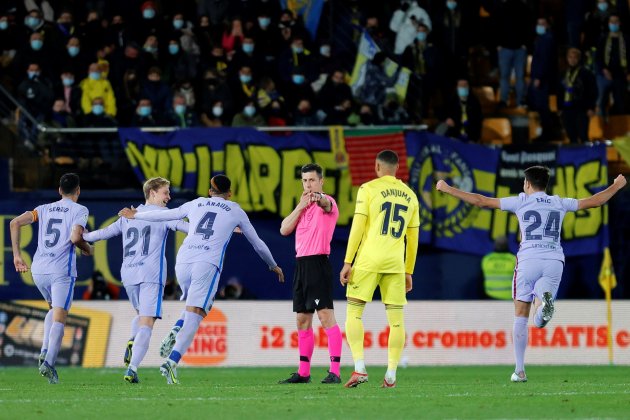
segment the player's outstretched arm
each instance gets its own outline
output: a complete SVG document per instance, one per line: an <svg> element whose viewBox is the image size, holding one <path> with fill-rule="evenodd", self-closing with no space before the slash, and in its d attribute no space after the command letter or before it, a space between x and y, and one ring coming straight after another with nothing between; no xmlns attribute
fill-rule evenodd
<svg viewBox="0 0 630 420"><path fill-rule="evenodd" d="M284 283L284 275L282 270L281 267L277 266L270 269L270 270L278 275L278 279L280 283Z"/></svg>
<svg viewBox="0 0 630 420"><path fill-rule="evenodd" d="M82 236L85 241L90 242L94 242L102 240L106 240L119 235L122 233L121 223L121 219L118 219L108 226L104 228L89 232L85 228L82 235Z"/></svg>
<svg viewBox="0 0 630 420"><path fill-rule="evenodd" d="M14 265L17 272L27 272L29 268L21 256L19 247L20 239L20 233L21 227L33 223L35 220L33 212L28 211L10 221L10 232L14 261Z"/></svg>
<svg viewBox="0 0 630 420"><path fill-rule="evenodd" d="M626 186L627 182L626 178L620 174L615 179L613 183L606 189L587 198L578 200L578 210L587 209L602 206L612 198L615 194Z"/></svg>
<svg viewBox="0 0 630 420"><path fill-rule="evenodd" d="M300 216L302 212L311 202L311 195L307 192L303 192L299 202L296 207L288 216L284 218L281 224L280 231L281 235L286 236L290 235L296 227Z"/></svg>
<svg viewBox="0 0 630 420"><path fill-rule="evenodd" d="M466 192L448 185L444 180L438 180L436 187L437 190L453 196L469 204L479 207L485 208L500 209L500 199L491 197L487 197L480 194Z"/></svg>

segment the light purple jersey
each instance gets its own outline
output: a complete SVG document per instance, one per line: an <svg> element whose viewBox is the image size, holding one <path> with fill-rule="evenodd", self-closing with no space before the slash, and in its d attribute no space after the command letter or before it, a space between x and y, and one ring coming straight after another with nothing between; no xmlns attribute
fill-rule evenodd
<svg viewBox="0 0 630 420"><path fill-rule="evenodd" d="M73 226L77 225L85 227L88 219L89 212L87 208L67 198L63 198L57 202L41 205L36 208L38 224L38 244L31 268L32 274L61 274L73 277L77 277L75 248L70 239Z"/></svg>
<svg viewBox="0 0 630 420"><path fill-rule="evenodd" d="M530 195L522 193L517 197L500 198L501 210L508 211L515 213L519 222L521 237L520 247L517 255L519 262L528 259L550 259L564 261L564 253L560 242L562 222L566 212L578 210L578 200L570 198L561 198L557 196L550 196L543 192L537 192Z"/></svg>
<svg viewBox="0 0 630 420"><path fill-rule="evenodd" d="M83 235L84 240L91 242L108 239L122 234L123 250L123 260L121 268L121 280L125 286L129 286L144 283L153 283L164 284L167 270L167 264L165 256L165 246L169 230L177 230L188 233L188 223L182 220L176 220L165 223L158 223L134 219L130 220L122 217L103 229L87 233ZM137 207L138 212L159 211L167 211L167 208L154 205L141 205Z"/></svg>
<svg viewBox="0 0 630 420"><path fill-rule="evenodd" d="M219 197L198 198L172 210L136 213L135 218L141 220L159 221L176 220L188 217L190 225L190 230L178 252L177 263L189 263L204 262L213 264L221 271L226 248L235 228L239 227L244 235L258 254L271 269L277 265L265 243L260 239L246 214L236 202L226 200Z"/></svg>

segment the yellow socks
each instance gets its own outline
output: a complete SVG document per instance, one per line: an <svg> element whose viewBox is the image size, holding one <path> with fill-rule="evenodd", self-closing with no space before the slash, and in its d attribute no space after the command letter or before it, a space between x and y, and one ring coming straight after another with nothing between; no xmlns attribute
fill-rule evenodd
<svg viewBox="0 0 630 420"><path fill-rule="evenodd" d="M354 361L360 360L364 360L364 329L362 319L362 315L365 307L365 303L361 303L350 301L347 302L347 313L345 327L346 339L351 350Z"/></svg>
<svg viewBox="0 0 630 420"><path fill-rule="evenodd" d="M397 305L386 305L386 314L390 328L388 344L388 372L392 371L395 372L403 350L405 342L405 332L404 323L403 306Z"/></svg>

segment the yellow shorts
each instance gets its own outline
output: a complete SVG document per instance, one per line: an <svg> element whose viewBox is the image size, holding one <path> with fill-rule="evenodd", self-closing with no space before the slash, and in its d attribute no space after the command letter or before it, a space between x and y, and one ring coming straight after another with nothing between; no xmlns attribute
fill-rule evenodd
<svg viewBox="0 0 630 420"><path fill-rule="evenodd" d="M407 304L406 291L405 273L378 273L359 270L352 268L349 281L346 287L347 291L345 296L368 302L372 301L374 292L377 286L379 286L381 295L381 299L384 304L401 305Z"/></svg>

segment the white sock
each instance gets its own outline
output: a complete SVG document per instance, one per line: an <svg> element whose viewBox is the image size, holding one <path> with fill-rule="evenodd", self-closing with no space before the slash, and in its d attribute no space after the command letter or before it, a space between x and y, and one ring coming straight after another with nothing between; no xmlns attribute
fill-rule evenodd
<svg viewBox="0 0 630 420"><path fill-rule="evenodd" d="M58 353L61 346L62 339L64 335L64 324L56 321L52 323L49 336L49 346L45 361L51 366L54 367L55 365Z"/></svg>
<svg viewBox="0 0 630 420"><path fill-rule="evenodd" d="M130 366L137 366L141 363L147 352L149 346L152 330L150 327L145 325L140 328L136 336L132 349L132 357L131 361ZM137 369L133 369L134 371Z"/></svg>
<svg viewBox="0 0 630 420"><path fill-rule="evenodd" d="M187 349L188 349L203 318L202 316L192 312L187 311L184 320L184 325L177 335L175 344L173 350L169 356L169 359L179 364L180 357L184 355Z"/></svg>
<svg viewBox="0 0 630 420"><path fill-rule="evenodd" d="M358 360L356 361L355 362L355 372L362 373L367 373L365 365L364 360Z"/></svg>
<svg viewBox="0 0 630 420"><path fill-rule="evenodd" d="M389 384L394 383L396 380L396 370L387 370L385 376L385 378Z"/></svg>
<svg viewBox="0 0 630 420"><path fill-rule="evenodd" d="M41 349L41 352L47 351L49 343L49 338L50 330L53 320L53 311L51 308L46 315L45 317L44 324L44 334L43 341Z"/></svg>
<svg viewBox="0 0 630 420"><path fill-rule="evenodd" d="M138 324L140 317L141 316L137 315L132 319L131 326L131 335L130 340L134 340L138 332L139 328L139 324Z"/></svg>

